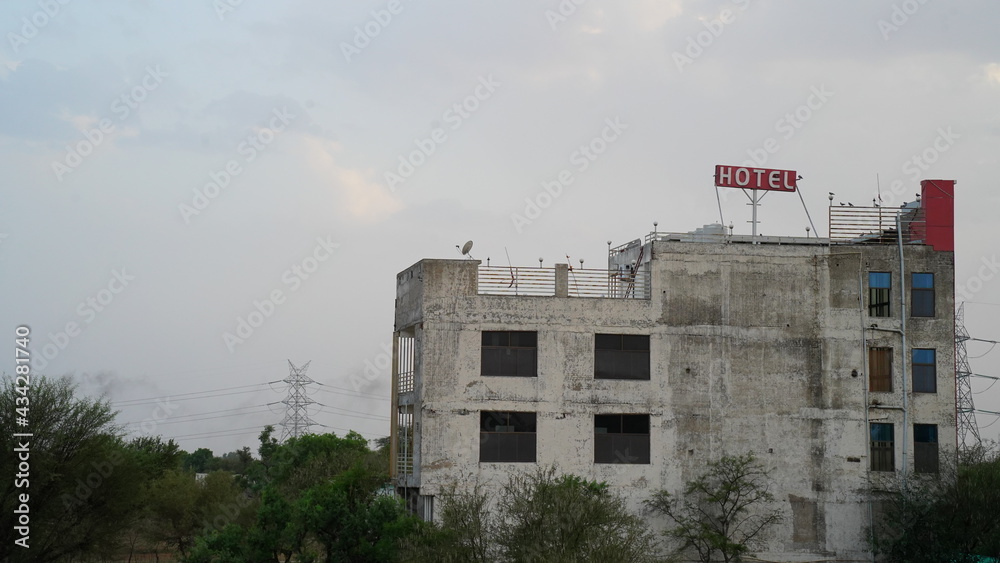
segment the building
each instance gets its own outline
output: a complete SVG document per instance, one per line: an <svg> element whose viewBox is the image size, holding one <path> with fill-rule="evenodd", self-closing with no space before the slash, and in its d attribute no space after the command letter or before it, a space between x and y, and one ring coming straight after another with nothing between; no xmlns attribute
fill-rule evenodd
<svg viewBox="0 0 1000 563"><path fill-rule="evenodd" d="M770 470L776 502L786 518L754 550L775 560L870 561L866 539L872 519L870 483L934 473L955 462L956 440L953 215L954 181L924 180L920 200L897 209L830 206L830 238L728 236L722 225L684 234L655 233L610 250L608 270L484 267L477 261L424 259L398 274L394 337L392 473L397 489L424 518L433 518L433 498L450 486L503 484L512 470L556 463L561 470L608 483L636 508L658 488L678 492L718 457L753 452Z"/></svg>

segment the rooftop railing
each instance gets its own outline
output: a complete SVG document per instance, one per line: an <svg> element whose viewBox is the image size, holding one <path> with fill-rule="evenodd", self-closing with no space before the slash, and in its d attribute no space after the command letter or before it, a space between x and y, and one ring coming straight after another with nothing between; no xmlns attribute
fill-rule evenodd
<svg viewBox="0 0 1000 563"><path fill-rule="evenodd" d="M897 240L897 216L899 216L903 243L922 243L926 237L926 224L922 208L871 207L853 206L830 206L829 211L830 240L834 243L846 243L895 244Z"/></svg>
<svg viewBox="0 0 1000 563"><path fill-rule="evenodd" d="M600 269L570 269L566 268L566 297L616 298L649 299L649 274L644 268L635 273L623 273ZM555 296L559 294L557 278L560 274L559 268L515 267L500 267L480 266L478 274L478 293L486 295L533 296Z"/></svg>

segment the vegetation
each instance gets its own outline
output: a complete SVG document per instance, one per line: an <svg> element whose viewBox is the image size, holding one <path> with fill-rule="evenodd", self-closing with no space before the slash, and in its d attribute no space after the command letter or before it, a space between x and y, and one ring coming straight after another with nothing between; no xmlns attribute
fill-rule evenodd
<svg viewBox="0 0 1000 563"><path fill-rule="evenodd" d="M649 511L663 515L670 523L662 547L644 521L604 484L557 472L555 468L515 474L492 495L479 486L436 496L436 523L426 523L409 514L388 486L388 440L377 441L375 449L358 433L309 435L278 443L270 426L260 434L256 458L248 447L218 456L206 448L184 453L174 441L148 436L126 439L107 401L78 396L71 380L32 376L30 393L22 393L12 378L0 379L0 409L16 413L30 397L28 438L13 436L24 430L13 416L0 417L0 446L10 453L29 448L28 488L9 478L0 487L0 527L14 531L27 503L30 526L29 551L10 541L0 543L0 561L123 561L145 553L193 563L308 561L388 562L393 561L514 562L655 561L668 545L674 557L690 557L705 561L739 562L782 516L774 509L767 471L751 454L723 457L678 493L658 491L646 502ZM960 456L958 466L943 464L941 474L910 474L904 489L895 475L877 485L871 546L880 561L916 563L1000 561L1000 521L994 514L1000 503L1000 453L994 444ZM0 472L13 477L20 473L18 455L0 456ZM21 493L30 495L29 503L20 502Z"/></svg>
<svg viewBox="0 0 1000 563"><path fill-rule="evenodd" d="M1000 455L994 443L962 455L956 470L947 468L935 475L911 475L904 488L896 482L874 484L876 489L882 491L875 510L878 524L871 533L872 549L887 562L927 563L934 562L972 563L986 561L986 557L1000 558L1000 521L996 517L996 510L1000 503Z"/></svg>
<svg viewBox="0 0 1000 563"><path fill-rule="evenodd" d="M749 544L774 524L781 520L781 512L769 506L774 499L769 491L767 470L749 453L742 455L725 457L710 464L707 472L686 484L683 498L678 498L663 490L659 491L647 502L647 506L654 511L665 515L675 523L674 527L667 531L667 536L679 541L678 553L694 550L701 562L711 562L718 555L727 563L740 560L750 549Z"/></svg>
<svg viewBox="0 0 1000 563"><path fill-rule="evenodd" d="M512 475L497 499L496 511L488 510L492 499L478 488L466 493L453 493L442 496L441 524L427 527L412 551L416 561L454 561L491 562L495 561L596 562L638 562L655 560L656 540L642 519L628 511L622 498L609 492L606 484L588 481L573 475L557 475L555 467L535 472Z"/></svg>

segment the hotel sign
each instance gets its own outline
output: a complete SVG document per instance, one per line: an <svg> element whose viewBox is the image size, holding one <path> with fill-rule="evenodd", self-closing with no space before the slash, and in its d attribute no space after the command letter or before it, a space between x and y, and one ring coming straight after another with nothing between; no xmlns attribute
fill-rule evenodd
<svg viewBox="0 0 1000 563"><path fill-rule="evenodd" d="M715 170L715 186L720 187L726 187L759 190L766 190L788 192L796 192L796 183L798 176L796 171L720 165L716 165Z"/></svg>

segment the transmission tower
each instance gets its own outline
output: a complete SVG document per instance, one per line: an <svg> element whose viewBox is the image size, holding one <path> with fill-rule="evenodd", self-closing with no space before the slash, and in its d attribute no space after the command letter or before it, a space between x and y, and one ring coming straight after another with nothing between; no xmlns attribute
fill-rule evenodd
<svg viewBox="0 0 1000 563"><path fill-rule="evenodd" d="M309 417L308 406L315 402L307 395L306 386L315 382L305 374L311 361L298 368L289 360L289 376L283 381L289 385L287 398L281 402L286 405L285 417L281 423L282 431L280 441L285 442L289 437L296 438L308 433L310 426L318 424Z"/></svg>
<svg viewBox="0 0 1000 563"><path fill-rule="evenodd" d="M964 325L964 302L957 308L955 325L956 329L955 339L956 343L956 387L957 403L956 408L958 431L958 446L960 450L966 450L977 447L981 444L981 440L976 419L970 380L971 376L971 370L968 360L966 342L971 338ZM970 433L974 442L969 445L966 441Z"/></svg>

